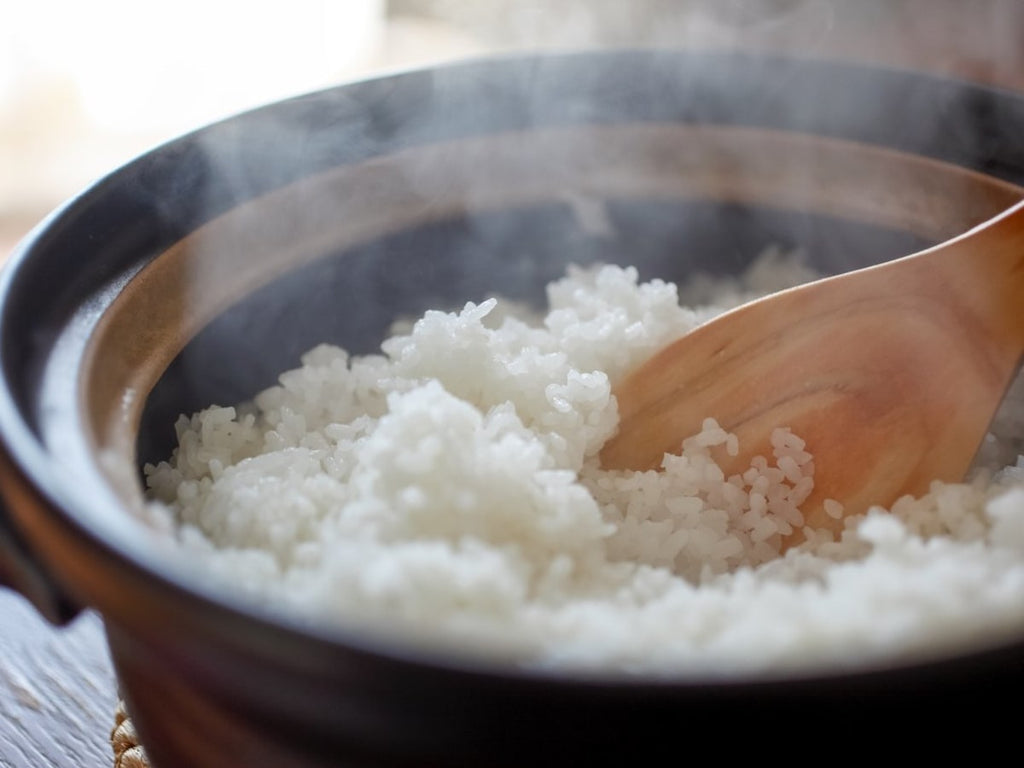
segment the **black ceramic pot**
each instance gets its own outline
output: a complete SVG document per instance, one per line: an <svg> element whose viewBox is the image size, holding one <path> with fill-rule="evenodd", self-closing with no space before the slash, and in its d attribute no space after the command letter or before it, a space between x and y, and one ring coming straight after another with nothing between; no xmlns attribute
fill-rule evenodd
<svg viewBox="0 0 1024 768"><path fill-rule="evenodd" d="M672 52L596 52L473 62L383 77L285 101L218 123L154 150L107 177L46 219L15 251L0 283L1 577L58 623L88 605L103 614L122 691L156 768L309 768L340 765L554 765L642 761L677 751L679 741L725 723L742 736L727 745L734 754L763 752L762 736L777 728L821 734L870 722L875 737L898 725L901 714L981 713L1024 684L1024 640L887 669L730 681L573 676L512 670L476 660L431 656L403 637L385 643L342 628L303 629L286 617L252 609L219 585L204 583L159 536L132 517L140 496L139 466L170 452L176 414L253 395L316 343L329 340L357 353L374 350L394 316L481 297L491 290L532 302L569 261L636 264L642 275L681 280L697 269L721 274L738 272L765 245L803 246L828 273L895 257L959 233L1020 199L1024 175L1024 99L1016 94L918 74L802 60ZM580 206L600 206L605 226L594 227Z"/></svg>

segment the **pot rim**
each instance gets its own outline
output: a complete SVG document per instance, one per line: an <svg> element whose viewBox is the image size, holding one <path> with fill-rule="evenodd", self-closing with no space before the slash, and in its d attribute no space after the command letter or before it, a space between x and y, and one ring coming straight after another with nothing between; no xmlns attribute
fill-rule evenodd
<svg viewBox="0 0 1024 768"><path fill-rule="evenodd" d="M268 639L263 648L315 644L318 653L354 653L395 663L498 679L579 685L597 684L649 689L707 685L737 687L870 677L891 671L894 665L856 670L811 670L730 678L703 678L692 674L637 677L617 672L583 673L514 668L491 659L458 659L449 651L432 651L356 628L320 624L310 625L282 610L249 604L233 590L197 578L168 548L147 545L139 547L135 536L143 524L134 520L131 527L109 525L108 507L122 502L98 477L69 476L29 419L12 391L13 368L24 362L11 359L6 343L0 349L0 365L4 378L0 393L0 435L10 459L26 485L43 502L28 512L12 506L8 511L18 529L34 529L31 516L45 515L44 527L59 528L82 547L91 563L101 562L174 605L176 611L204 616L221 628L230 625L230 636L238 641L256 631ZM210 124L147 151L113 171L53 211L17 245L0 275L0 336L6 339L18 322L10 310L23 273L60 227L83 213L112 186L122 184L127 177L145 172L154 159L171 154L211 131L230 128L282 108L364 87L373 88L428 73L473 72L476 67L511 66L570 59L581 61L617 55L636 55L603 51L568 54L508 55L382 75L271 103ZM94 597L77 589L67 577L73 572L47 559L45 544L30 536L35 555L53 572L59 587L86 604ZM959 84L962 88L993 93L1023 103L1022 96L975 84ZM773 55L739 57L750 60L766 59L800 67L809 62ZM876 73L894 71L871 66L832 63L828 66ZM991 648L972 648L969 657L1001 652L1006 643L996 641ZM949 657L932 660L916 660L910 667L924 669L949 663ZM920 73L905 73L913 78L948 84L953 81ZM670 52L673 57L708 57L707 53ZM130 617L105 614L106 619L132 624ZM736 54L711 54L735 62ZM1022 641L1016 638L1008 647L1019 651ZM896 663L900 670L909 669L905 663ZM95 322L99 315L95 314L84 321ZM102 601L95 606L104 613Z"/></svg>

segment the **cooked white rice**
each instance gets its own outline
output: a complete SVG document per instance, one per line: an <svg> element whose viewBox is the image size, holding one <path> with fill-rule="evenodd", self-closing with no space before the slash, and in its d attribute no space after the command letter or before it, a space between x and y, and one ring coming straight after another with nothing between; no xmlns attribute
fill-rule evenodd
<svg viewBox="0 0 1024 768"><path fill-rule="evenodd" d="M742 476L725 477L708 449L719 444L734 454L737 440L711 420L656 472L601 471L596 456L617 425L613 387L623 374L670 341L729 304L747 299L750 285L704 285L719 301L702 309L681 307L672 283L638 283L636 270L605 266L575 270L548 287L549 312L535 323L510 304L493 298L452 313L434 311L384 343L381 355L353 359L337 347L319 346L248 406L211 408L177 422L179 445L170 461L146 469L155 513L163 515L183 548L216 578L314 621L331 621L463 655L481 655L523 666L634 672L727 675L881 663L1024 632L1024 462L968 484L934 484L929 494L847 522L841 539L805 528L806 543L781 554L781 537L804 525L799 505L810 491L813 447L783 428L773 434L774 457L758 460ZM769 277L785 272L771 254Z"/></svg>

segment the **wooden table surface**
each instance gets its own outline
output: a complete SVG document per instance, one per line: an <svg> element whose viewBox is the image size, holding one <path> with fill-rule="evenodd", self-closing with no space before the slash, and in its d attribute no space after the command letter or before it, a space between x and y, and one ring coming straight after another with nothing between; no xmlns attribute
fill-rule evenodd
<svg viewBox="0 0 1024 768"><path fill-rule="evenodd" d="M117 702L116 682L105 643L102 621L94 612L83 614L67 627L57 629L48 624L19 596L0 589L0 768L112 768L114 760L109 738Z"/></svg>

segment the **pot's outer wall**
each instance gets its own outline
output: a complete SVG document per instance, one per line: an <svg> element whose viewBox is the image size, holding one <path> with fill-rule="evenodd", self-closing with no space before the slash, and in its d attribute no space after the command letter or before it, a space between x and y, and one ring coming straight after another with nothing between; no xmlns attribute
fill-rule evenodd
<svg viewBox="0 0 1024 768"><path fill-rule="evenodd" d="M46 411L37 396L56 340L84 305L97 306L151 258L205 221L243 201L324 169L425 142L542 125L646 121L709 121L791 129L876 143L961 164L1022 184L1024 177L1024 103L1019 96L918 75L794 61L727 56L630 52L474 63L386 78L291 100L218 124L147 155L74 200L21 245L5 278L0 316L0 362L6 393L0 407L0 425L14 466L28 475L23 494L38 493L38 502L12 515L17 536L51 571L59 591L104 611L114 658L134 719L157 767L311 768L332 765L544 765L658 758L684 734L725 721L741 723L751 739L728 745L739 752L764 751L755 736L775 727L829 730L837 723L883 725L885 715L907 711L939 717L970 699L977 715L1024 682L1024 643L950 662L877 673L763 684L690 685L656 682L576 681L536 674L488 674L470 664L449 668L299 633L191 595L131 557L91 525L90 493L62 485L60 467L39 443ZM192 395L169 386L154 397L168 412ZM877 234L895 256L908 243ZM458 242L458 222L451 233L436 235L439 243ZM533 223L549 221L550 211L525 212ZM164 444L141 444L142 454L158 455ZM555 223L549 234L566 236L565 226ZM621 214L637 226L639 212ZM779 223L792 234L802 225ZM283 126L295 140L280 141Z"/></svg>

